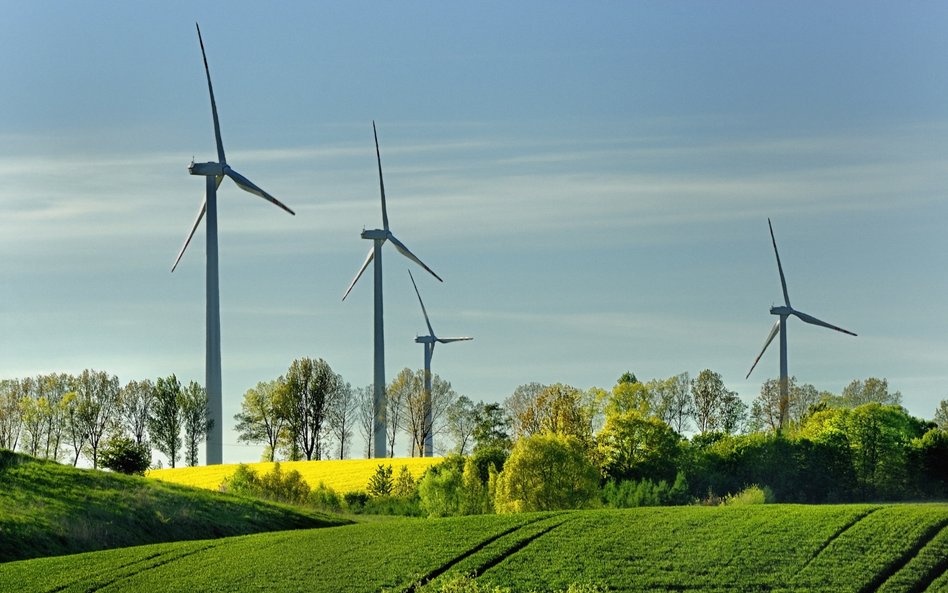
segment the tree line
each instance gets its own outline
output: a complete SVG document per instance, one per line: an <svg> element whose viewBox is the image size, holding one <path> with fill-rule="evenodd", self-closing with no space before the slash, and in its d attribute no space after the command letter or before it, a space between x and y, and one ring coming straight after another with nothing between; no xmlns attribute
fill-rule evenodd
<svg viewBox="0 0 948 593"><path fill-rule="evenodd" d="M76 464L84 456L96 469L102 466L142 473L151 463L153 448L165 455L173 468L182 455L188 465L198 464L198 447L205 439L211 424L207 416L207 396L205 388L193 381L184 387L174 375L156 379L132 380L123 386L117 376L101 371L87 369L76 375L61 373L42 374L32 377L0 380L0 448L19 451L37 457Z"/></svg>
<svg viewBox="0 0 948 593"><path fill-rule="evenodd" d="M239 442L264 445L262 459L267 461L292 460L345 459L355 454L355 433L359 433L366 448L356 453L372 457L374 407L372 385L354 388L332 369L325 360L304 357L293 361L286 373L272 380L259 383L245 393L239 413L234 416ZM405 368L386 386L387 446L384 456L394 457L398 438L407 437L411 456L422 456L427 435L439 435L447 428L445 420L458 397L450 383L436 374L432 376L431 410L430 420L425 416L424 371Z"/></svg>

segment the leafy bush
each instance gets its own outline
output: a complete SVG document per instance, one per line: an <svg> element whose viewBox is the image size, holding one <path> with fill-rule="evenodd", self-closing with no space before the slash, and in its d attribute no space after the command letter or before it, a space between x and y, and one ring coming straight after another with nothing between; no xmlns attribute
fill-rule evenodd
<svg viewBox="0 0 948 593"><path fill-rule="evenodd" d="M338 512L342 510L343 504L343 500L336 491L329 487L323 482L319 482L316 488L312 489L309 494L308 500L308 504L318 509L322 509L334 512Z"/></svg>
<svg viewBox="0 0 948 593"><path fill-rule="evenodd" d="M723 499L724 506L740 506L772 503L774 500L773 492L766 486L752 485L735 494L727 496Z"/></svg>
<svg viewBox="0 0 948 593"><path fill-rule="evenodd" d="M344 493L343 500L347 509L351 512L360 512L364 508L370 497L366 492L358 491Z"/></svg>
<svg viewBox="0 0 948 593"><path fill-rule="evenodd" d="M446 460L445 462L429 469L418 483L418 491L422 508L429 517L442 517L460 514L461 504L462 473L453 461Z"/></svg>
<svg viewBox="0 0 948 593"><path fill-rule="evenodd" d="M282 472L280 463L276 463L271 471L261 477L251 468L245 464L240 464L232 476L223 482L220 489L223 491L293 504L303 504L307 502L310 492L310 488L298 471L294 470L286 473Z"/></svg>
<svg viewBox="0 0 948 593"><path fill-rule="evenodd" d="M498 512L520 512L582 508L590 505L598 493L599 471L589 460L585 446L578 438L551 433L542 433L520 439L516 444L499 477L495 497L495 507Z"/></svg>
<svg viewBox="0 0 948 593"><path fill-rule="evenodd" d="M144 475L151 462L151 450L149 446L144 444L138 444L132 439L122 435L115 435L107 441L98 454L100 466L116 472L132 475Z"/></svg>

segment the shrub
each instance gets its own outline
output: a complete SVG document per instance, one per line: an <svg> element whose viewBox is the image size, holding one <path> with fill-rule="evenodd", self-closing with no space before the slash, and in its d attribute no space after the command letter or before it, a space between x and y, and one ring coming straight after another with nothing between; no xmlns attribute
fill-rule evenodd
<svg viewBox="0 0 948 593"><path fill-rule="evenodd" d="M317 487L311 490L309 494L308 501L309 505L317 508L334 512L338 512L342 510L342 499L337 492L320 481Z"/></svg>
<svg viewBox="0 0 948 593"><path fill-rule="evenodd" d="M303 504L307 502L310 492L310 488L298 471L294 470L284 474L279 463L276 463L271 471L259 477L256 472L246 464L240 464L232 476L222 483L220 489L224 491L242 495L268 499L280 502L296 504Z"/></svg>
<svg viewBox="0 0 948 593"><path fill-rule="evenodd" d="M723 500L724 506L737 506L772 503L774 500L773 492L766 486L752 485L735 494L726 496Z"/></svg>
<svg viewBox="0 0 948 593"><path fill-rule="evenodd" d="M430 517L441 517L461 514L461 504L462 472L458 470L455 463L445 462L429 469L418 483L418 491L422 508Z"/></svg>
<svg viewBox="0 0 948 593"><path fill-rule="evenodd" d="M346 492L343 496L343 500L347 509L351 512L359 512L364 508L370 497L366 492L358 491L354 491L352 492Z"/></svg>
<svg viewBox="0 0 948 593"><path fill-rule="evenodd" d="M144 475L151 462L151 450L149 446L144 444L138 444L130 438L118 434L108 440L98 453L100 465L113 471L126 474Z"/></svg>

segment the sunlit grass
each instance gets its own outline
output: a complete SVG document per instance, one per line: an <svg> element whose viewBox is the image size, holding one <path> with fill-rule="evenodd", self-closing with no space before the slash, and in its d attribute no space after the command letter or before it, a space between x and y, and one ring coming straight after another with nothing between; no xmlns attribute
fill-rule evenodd
<svg viewBox="0 0 948 593"><path fill-rule="evenodd" d="M316 487L320 482L340 493L365 490L369 479L380 464L391 465L396 476L401 466L406 466L414 478L419 478L427 468L440 462L443 458L396 458L392 459L367 459L304 461L288 461L280 462L281 468L284 472L297 470L311 487ZM169 482L208 489L217 490L225 479L232 475L237 468L237 464L179 468L167 468L148 472L147 476ZM271 462L259 462L247 464L259 474L270 472L275 464Z"/></svg>

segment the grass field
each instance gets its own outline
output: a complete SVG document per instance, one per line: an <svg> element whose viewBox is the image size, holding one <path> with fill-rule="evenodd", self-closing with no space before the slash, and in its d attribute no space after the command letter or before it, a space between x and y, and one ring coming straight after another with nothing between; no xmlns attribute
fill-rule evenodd
<svg viewBox="0 0 948 593"><path fill-rule="evenodd" d="M613 591L695 591L713 593L729 591L948 592L948 504L892 505L701 507L654 508L452 518L437 520L405 519L322 529L253 535L208 541L158 545L0 564L0 590L22 593L37 591L304 591L325 592L413 591L419 581L435 586L457 574L474 574L480 584L509 587L514 591L558 591L573 583L594 583Z"/></svg>
<svg viewBox="0 0 948 593"><path fill-rule="evenodd" d="M79 469L0 450L0 561L63 554L150 543L213 538L266 531L310 528L343 523L340 519L314 512L175 485L142 478L91 470Z"/></svg>
<svg viewBox="0 0 948 593"><path fill-rule="evenodd" d="M442 458L396 458L394 459L369 459L280 462L281 468L284 472L295 470L299 472L307 483L315 488L321 481L340 494L353 491L364 491L370 477L376 470L379 464L391 465L396 476L401 466L407 466L409 471L417 479L429 467L442 461ZM179 484L213 490L217 490L222 482L236 471L237 465L217 465L200 467L168 468L148 472L148 477ZM268 462L246 464L260 474L268 473L273 467L275 463Z"/></svg>

